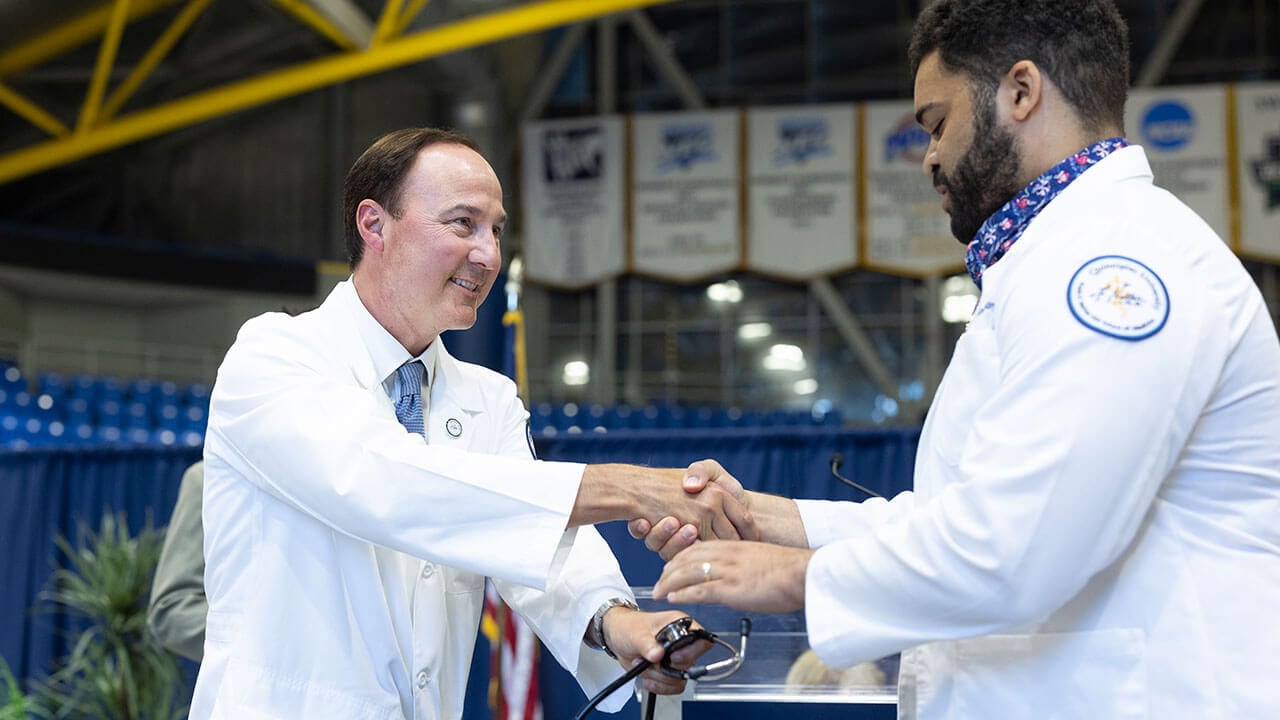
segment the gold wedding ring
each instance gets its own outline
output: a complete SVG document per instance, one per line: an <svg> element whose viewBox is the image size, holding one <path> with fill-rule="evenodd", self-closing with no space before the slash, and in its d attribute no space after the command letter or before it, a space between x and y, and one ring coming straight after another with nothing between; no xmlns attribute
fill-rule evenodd
<svg viewBox="0 0 1280 720"><path fill-rule="evenodd" d="M707 582L711 580L711 562L703 562L701 567L703 574L703 582Z"/></svg>

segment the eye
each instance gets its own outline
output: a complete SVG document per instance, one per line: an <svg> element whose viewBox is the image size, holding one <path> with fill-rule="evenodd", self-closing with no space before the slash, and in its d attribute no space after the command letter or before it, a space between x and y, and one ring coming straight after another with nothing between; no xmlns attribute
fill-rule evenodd
<svg viewBox="0 0 1280 720"><path fill-rule="evenodd" d="M931 137L935 139L939 139L945 125L945 118L940 118L933 128L930 132Z"/></svg>
<svg viewBox="0 0 1280 720"><path fill-rule="evenodd" d="M453 219L451 222L464 228L469 229L472 227L473 223L471 218L467 216L463 216Z"/></svg>
<svg viewBox="0 0 1280 720"><path fill-rule="evenodd" d="M500 239L502 238L504 231L504 226L500 225L493 225L493 234L495 238Z"/></svg>

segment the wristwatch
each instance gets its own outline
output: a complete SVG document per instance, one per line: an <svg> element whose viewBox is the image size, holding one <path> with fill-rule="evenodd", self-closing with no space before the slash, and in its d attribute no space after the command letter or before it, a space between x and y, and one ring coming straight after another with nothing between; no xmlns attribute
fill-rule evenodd
<svg viewBox="0 0 1280 720"><path fill-rule="evenodd" d="M616 607L624 607L638 611L638 607L631 599L620 597L614 597L603 603L592 617L588 627L588 631L584 637L585 644L592 649L602 651L616 659L616 655L611 651L606 642L603 625L605 616L608 611Z"/></svg>

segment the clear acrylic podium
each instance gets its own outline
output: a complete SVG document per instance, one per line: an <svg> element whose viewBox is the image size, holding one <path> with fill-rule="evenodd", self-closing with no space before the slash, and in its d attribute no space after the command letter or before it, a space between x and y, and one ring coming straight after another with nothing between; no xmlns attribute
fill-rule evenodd
<svg viewBox="0 0 1280 720"><path fill-rule="evenodd" d="M803 612L779 615L747 613L718 605L679 605L653 600L650 587L635 587L634 591L641 609L656 611L676 609L687 613L703 626L736 647L739 643L740 619L747 616L752 624L744 662L734 675L719 681L690 682L683 695L672 697L659 697L655 710L655 720L680 720L684 703L697 702L810 703L861 705L891 705L896 704L897 656L845 670L830 670L810 651L805 631ZM727 656L727 650L715 648L702 658L702 662L713 662Z"/></svg>

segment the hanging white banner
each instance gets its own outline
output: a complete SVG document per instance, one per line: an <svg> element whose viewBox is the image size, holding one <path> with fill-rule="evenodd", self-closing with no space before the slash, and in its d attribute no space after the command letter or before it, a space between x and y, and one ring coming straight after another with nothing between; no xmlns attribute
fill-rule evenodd
<svg viewBox="0 0 1280 720"><path fill-rule="evenodd" d="M633 199L633 234L632 265L634 271L670 280L688 281L736 269L740 263L740 192L739 113L736 109L704 112L642 114L634 117L632 137Z"/></svg>
<svg viewBox="0 0 1280 720"><path fill-rule="evenodd" d="M949 216L942 210L941 199L921 168L930 137L915 121L912 103L908 101L868 102L864 107L865 156L866 238L862 255L864 266L887 272L919 277L945 274L963 269L964 246L951 235Z"/></svg>
<svg viewBox="0 0 1280 720"><path fill-rule="evenodd" d="M1236 85L1237 146L1238 150L1237 176L1240 198L1240 239L1238 250L1240 254L1280 263L1280 84Z"/></svg>
<svg viewBox="0 0 1280 720"><path fill-rule="evenodd" d="M791 279L807 279L827 275L850 268L857 262L854 202L855 187L854 108L848 105L755 109L748 112L748 178L747 267L752 270Z"/></svg>
<svg viewBox="0 0 1280 720"><path fill-rule="evenodd" d="M1152 167L1155 184L1168 190L1194 210L1226 241L1230 240L1226 121L1226 94L1224 86L1199 86L1195 87L1168 87L1131 90L1127 101L1125 124L1128 140L1143 146Z"/></svg>
<svg viewBox="0 0 1280 720"><path fill-rule="evenodd" d="M613 277L623 272L625 251L624 202L624 120L618 116L535 122L524 126L523 165L523 228L526 271L530 279L561 287L582 287Z"/></svg>

